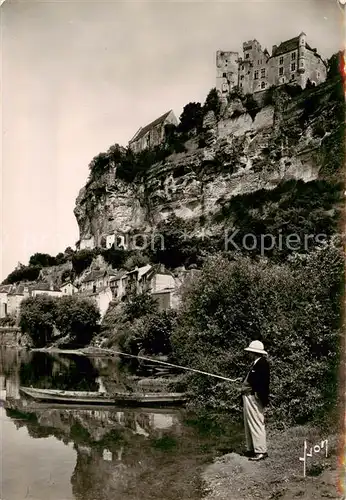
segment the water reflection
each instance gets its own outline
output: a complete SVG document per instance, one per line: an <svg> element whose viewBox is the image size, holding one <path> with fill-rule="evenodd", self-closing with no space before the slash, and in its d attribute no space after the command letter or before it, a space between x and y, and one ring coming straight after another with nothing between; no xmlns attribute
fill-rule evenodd
<svg viewBox="0 0 346 500"><path fill-rule="evenodd" d="M3 485L3 495L6 500L21 500L26 497L38 500L103 500L107 499L136 500L201 499L198 467L215 453L215 445L220 439L221 433L201 433L197 426L186 425L186 413L182 410L123 409L110 407L72 408L32 402L22 399L19 390L19 385L32 385L36 387L88 390L97 390L101 379L105 387L111 385L126 386L126 373L115 360L56 355L21 353L0 351L0 378L2 397L6 399L2 418L7 430L3 445L4 480ZM18 480L13 475L12 468L17 471L25 469L31 471ZM31 455L34 459L32 463L28 464ZM67 485L66 476L71 479Z"/></svg>

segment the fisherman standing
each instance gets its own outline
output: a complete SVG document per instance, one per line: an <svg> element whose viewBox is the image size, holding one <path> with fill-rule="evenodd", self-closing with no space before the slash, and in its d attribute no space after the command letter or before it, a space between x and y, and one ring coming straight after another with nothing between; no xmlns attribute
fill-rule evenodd
<svg viewBox="0 0 346 500"><path fill-rule="evenodd" d="M242 385L241 391L243 402L244 421L246 442L246 455L249 456L249 460L261 460L267 457L266 433L264 419L264 409L267 405L269 401L269 392L270 370L268 361L266 357L267 353L264 349L263 343L259 341L254 341L244 350L249 353L253 361L249 371Z"/></svg>

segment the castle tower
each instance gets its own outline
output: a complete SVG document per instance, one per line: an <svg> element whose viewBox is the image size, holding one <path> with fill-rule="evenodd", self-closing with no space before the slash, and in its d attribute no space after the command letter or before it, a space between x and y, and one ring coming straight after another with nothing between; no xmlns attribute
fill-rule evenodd
<svg viewBox="0 0 346 500"><path fill-rule="evenodd" d="M306 35L303 31L299 36L298 58L298 84L304 89L306 85Z"/></svg>
<svg viewBox="0 0 346 500"><path fill-rule="evenodd" d="M226 96L234 87L238 85L238 62L239 56L238 52L222 51L217 51L216 56L216 89L222 96Z"/></svg>

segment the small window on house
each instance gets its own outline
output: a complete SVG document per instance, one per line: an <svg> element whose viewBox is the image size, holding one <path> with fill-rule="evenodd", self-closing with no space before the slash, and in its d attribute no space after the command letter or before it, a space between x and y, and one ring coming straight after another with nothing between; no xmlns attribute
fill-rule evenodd
<svg viewBox="0 0 346 500"><path fill-rule="evenodd" d="M93 285L93 293L96 293L96 285Z"/></svg>
<svg viewBox="0 0 346 500"><path fill-rule="evenodd" d="M243 85L244 84L240 83L240 87L243 87Z"/></svg>
<svg viewBox="0 0 346 500"><path fill-rule="evenodd" d="M256 71L254 73L254 78L256 81L259 77L259 73L260 72Z"/></svg>
<svg viewBox="0 0 346 500"><path fill-rule="evenodd" d="M304 61L301 60L300 63L300 67L303 67L304 65Z"/></svg>
<svg viewBox="0 0 346 500"><path fill-rule="evenodd" d="M279 70L279 75L282 76L283 74L283 67L280 67Z"/></svg>
<svg viewBox="0 0 346 500"><path fill-rule="evenodd" d="M223 74L224 79L227 75L226 73L223 73Z"/></svg>
<svg viewBox="0 0 346 500"><path fill-rule="evenodd" d="M295 71L296 69L296 65L297 64L293 63L291 65L291 71Z"/></svg>
<svg viewBox="0 0 346 500"><path fill-rule="evenodd" d="M243 80L244 80L244 75L241 75L240 79Z"/></svg>
<svg viewBox="0 0 346 500"><path fill-rule="evenodd" d="M264 89L266 86L265 82L262 82L261 85L261 89Z"/></svg>
<svg viewBox="0 0 346 500"><path fill-rule="evenodd" d="M280 65L284 64L283 63L283 57L280 57L279 62Z"/></svg>
<svg viewBox="0 0 346 500"><path fill-rule="evenodd" d="M261 78L265 78L265 70L263 67L261 70Z"/></svg>
<svg viewBox="0 0 346 500"><path fill-rule="evenodd" d="M242 65L241 69L244 70L244 65Z"/></svg>
<svg viewBox="0 0 346 500"><path fill-rule="evenodd" d="M296 59L296 52L293 52L291 55L291 59L294 60Z"/></svg>
<svg viewBox="0 0 346 500"><path fill-rule="evenodd" d="M248 52L245 56L246 60L247 59L249 58L249 54Z"/></svg>

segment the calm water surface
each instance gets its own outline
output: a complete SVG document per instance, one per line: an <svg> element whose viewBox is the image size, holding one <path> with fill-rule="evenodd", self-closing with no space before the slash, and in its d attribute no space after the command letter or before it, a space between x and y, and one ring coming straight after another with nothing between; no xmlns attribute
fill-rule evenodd
<svg viewBox="0 0 346 500"><path fill-rule="evenodd" d="M162 410L95 407L84 408L32 403L24 399L19 392L20 385L71 390L98 390L101 383L106 389L130 387L129 373L114 359L92 358L70 355L20 352L9 350L0 350L1 448L1 500L184 500L201 498L200 472L202 467L211 461L224 448L239 450L242 440L241 428L231 425L227 416L198 416L182 410L166 409Z"/></svg>

